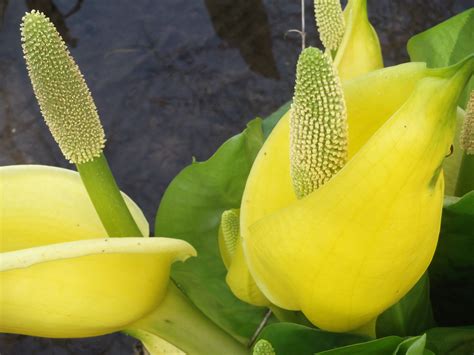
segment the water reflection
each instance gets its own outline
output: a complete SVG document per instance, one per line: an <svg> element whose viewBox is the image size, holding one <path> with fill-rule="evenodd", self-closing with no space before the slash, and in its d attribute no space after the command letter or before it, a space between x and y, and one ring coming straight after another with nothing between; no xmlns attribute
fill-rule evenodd
<svg viewBox="0 0 474 355"><path fill-rule="evenodd" d="M26 4L29 10L33 10L34 9L42 12L52 21L69 47L76 47L78 39L73 37L70 33L65 21L68 17L79 11L82 5L84 0L77 0L71 9L65 13L62 13L52 0L26 0Z"/></svg>
<svg viewBox="0 0 474 355"><path fill-rule="evenodd" d="M279 79L279 75L272 51L272 41L270 28L265 8L261 0L205 0L205 4L215 31L219 37L223 40L231 47L238 48L245 62L249 65L250 69L266 77L271 78Z"/></svg>
<svg viewBox="0 0 474 355"><path fill-rule="evenodd" d="M0 27L2 26L4 21L4 17L8 3L8 0L0 0Z"/></svg>

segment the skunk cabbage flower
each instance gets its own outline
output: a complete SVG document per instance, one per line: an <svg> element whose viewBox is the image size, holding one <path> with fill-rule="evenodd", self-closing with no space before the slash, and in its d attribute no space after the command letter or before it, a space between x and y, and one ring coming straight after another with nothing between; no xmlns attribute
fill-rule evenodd
<svg viewBox="0 0 474 355"><path fill-rule="evenodd" d="M164 238L102 238L107 234L77 173L68 170L43 166L23 166L0 167L1 223L0 252L0 332L14 333L46 337L84 337L101 335L123 329L154 310L164 298L167 288L171 263L195 255L195 251L186 241ZM148 225L141 211L125 194L125 201L144 236L148 236Z"/></svg>
<svg viewBox="0 0 474 355"><path fill-rule="evenodd" d="M339 0L315 0L315 14L321 39L326 48L335 54L334 65L337 69L340 79L344 81L383 67L382 53L377 35L370 23L367 14L367 0L350 0L342 13ZM233 293L240 299L248 303L259 306L271 305L258 288L248 270L244 256L241 238L229 236L235 245L233 253L222 247L230 242L223 242L226 238L222 230L222 223L227 223L224 219L230 216L229 211L224 212L219 235L219 240L221 255L228 270L226 281ZM289 112L282 120L288 129ZM279 199L278 193L270 199ZM238 214L238 210L234 210L233 214ZM289 154L282 149L282 154ZM360 125L362 132L365 128ZM290 188L292 197L293 195L292 188ZM284 190L282 195L286 196ZM365 131L360 133L364 135Z"/></svg>
<svg viewBox="0 0 474 355"><path fill-rule="evenodd" d="M348 117L348 134L350 138L347 143L349 157L356 151L407 98L418 80L425 76L430 72L424 63L410 63L367 74L363 80L351 80L341 84L346 100L346 109ZM296 199L291 177L289 132L290 128L290 111L283 117L263 146L252 169L252 176L262 176L259 180L254 177L247 184L244 204L246 209L239 216L246 221L241 221L241 225L245 227L266 215L288 205ZM224 219L235 218L238 214L237 210L224 212L219 233L219 244L224 263L229 270L226 279L227 283L234 294L240 299L248 303L259 306L271 304L260 291L248 269L241 244L243 239L230 237L236 245L233 253L229 253L223 246L230 242L224 242L225 238L233 233L223 233ZM384 99L384 104L377 107L365 104L371 100L375 103ZM233 227L234 233L241 233L240 228Z"/></svg>
<svg viewBox="0 0 474 355"><path fill-rule="evenodd" d="M347 162L325 183L298 200L291 170L292 159L290 144L292 133L289 114L281 119L260 151L251 170L242 199L240 232L247 265L260 290L275 305L290 310L301 310L312 323L325 330L343 332L358 329L373 321L377 316L404 296L427 269L435 249L439 232L444 186L441 163L449 151L455 133L457 100L466 82L472 74L474 62L472 57L456 66L440 69L427 69L423 63L410 63L376 71L343 83L348 125ZM332 120L322 115L320 123L331 132ZM340 142L336 139L333 145L321 144L322 149L334 149ZM307 140L319 144L320 140L309 131ZM335 160L328 159L321 166L334 166Z"/></svg>

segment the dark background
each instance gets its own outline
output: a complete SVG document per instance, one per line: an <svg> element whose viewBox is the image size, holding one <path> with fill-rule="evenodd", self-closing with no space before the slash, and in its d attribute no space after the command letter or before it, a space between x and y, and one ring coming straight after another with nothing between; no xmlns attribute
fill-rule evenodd
<svg viewBox="0 0 474 355"><path fill-rule="evenodd" d="M164 190L173 177L195 157L198 161L207 159L226 139L242 130L251 118L268 115L292 96L295 63L301 46L300 39L294 34L285 35L288 29L300 29L300 0L294 0L75 0L0 0L0 165L21 164L41 164L73 168L64 159L43 122L28 79L21 51L19 27L23 14L31 9L41 10L50 17L65 39L82 71L95 99L107 136L106 154L120 187L140 205L152 226L156 210ZM370 18L380 37L386 66L408 61L405 43L412 36L474 5L474 0L369 0ZM0 351L2 355L21 354L127 354L140 353L140 346L133 338L115 334L96 338L76 340L53 340L14 335L0 335ZM307 43L319 46L313 18L312 1L307 0Z"/></svg>

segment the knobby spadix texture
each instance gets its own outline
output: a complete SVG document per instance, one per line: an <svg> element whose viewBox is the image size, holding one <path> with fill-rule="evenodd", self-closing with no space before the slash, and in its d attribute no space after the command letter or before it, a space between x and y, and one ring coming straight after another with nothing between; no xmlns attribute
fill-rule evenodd
<svg viewBox="0 0 474 355"><path fill-rule="evenodd" d="M34 10L24 16L21 28L23 48L29 75L44 118L50 130L66 159L76 164L86 163L101 155L105 142L105 135L98 116L97 110L89 90L79 69L54 26L44 14Z"/></svg>
<svg viewBox="0 0 474 355"><path fill-rule="evenodd" d="M347 156L347 117L342 88L330 55L322 52L318 49L310 47L304 50L299 57L297 68L295 91L291 108L290 125L290 164L293 184L297 197L302 198L327 182L345 164Z"/></svg>
<svg viewBox="0 0 474 355"><path fill-rule="evenodd" d="M245 259L243 254L242 241L240 234L240 211L237 209L232 209L223 212L219 229L218 238L220 253L225 266L228 271L226 278L226 282L234 294L240 299L248 303L260 306L265 306L269 304L268 301L258 288L248 270L245 264Z"/></svg>
<svg viewBox="0 0 474 355"><path fill-rule="evenodd" d="M346 331L358 328L371 321L387 308L399 300L416 282L426 269L433 255L439 231L444 186L441 164L447 154L454 135L457 99L472 71L474 64L472 59L451 68L428 70L423 64L413 63L374 72L344 84L349 124L349 161L330 181L301 200L297 200L292 190L289 165L290 157L281 147L289 144L289 118L283 118L266 141L253 166L246 185L241 208L241 231L247 264L259 288L271 302L285 309L300 310L319 328L335 331Z"/></svg>
<svg viewBox="0 0 474 355"><path fill-rule="evenodd" d="M234 210L228 210L223 212L221 219L220 232L220 238L222 238L223 248L225 248L225 253L231 258L235 253L240 237L239 214L238 210L232 209Z"/></svg>
<svg viewBox="0 0 474 355"><path fill-rule="evenodd" d="M470 92L470 97L467 108L466 115L463 126L461 136L461 148L466 151L466 153L471 155L474 154L474 91Z"/></svg>
<svg viewBox="0 0 474 355"><path fill-rule="evenodd" d="M325 48L331 50L337 50L341 42L344 35L345 26L343 13L342 10L340 0L314 0L314 6L315 16L317 25L321 40Z"/></svg>
<svg viewBox="0 0 474 355"><path fill-rule="evenodd" d="M276 354L274 349L271 343L268 341L264 339L260 339L255 345L253 351L253 355L274 355Z"/></svg>

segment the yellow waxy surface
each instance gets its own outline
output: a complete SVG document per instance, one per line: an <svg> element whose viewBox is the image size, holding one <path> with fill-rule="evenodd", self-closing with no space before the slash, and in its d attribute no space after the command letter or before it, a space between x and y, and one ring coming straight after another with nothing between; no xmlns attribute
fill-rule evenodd
<svg viewBox="0 0 474 355"><path fill-rule="evenodd" d="M334 64L338 69L339 75L342 81L348 80L376 69L383 68L383 60L380 45L377 34L369 21L367 13L367 0L349 0L347 5L343 12L346 26L344 35L335 57Z"/></svg>
<svg viewBox="0 0 474 355"><path fill-rule="evenodd" d="M241 226L247 226L262 217L285 206L296 198L291 181L290 175L289 154L290 149L289 136L289 112L281 120L263 146L255 163L250 176L264 176L259 171L269 172L265 179L251 178L246 196L246 209L241 217ZM383 67L382 55L377 35L370 24L367 17L366 0L350 0L344 12L345 23L349 25L344 28L344 35L336 56L334 64L342 81L354 78ZM369 137L386 119L386 111L390 111L394 105L389 104L388 109L377 108L385 113L374 118L367 114L367 110L364 106L354 102L354 111L360 111L360 116L350 115L348 106L349 131L355 137L348 142L349 157L352 149ZM375 97L384 98L384 91L389 80L400 75L396 72L383 72L387 80L374 80L374 90L360 90L356 83L351 93L365 97ZM401 75L410 84L406 87L411 90L418 76L412 77L411 74L420 75L419 64L403 71ZM404 93L399 93L397 88L392 90L390 86L389 91L394 93L394 101L398 102L405 97ZM244 269L234 273L242 275L248 275L246 262L238 263ZM351 116L362 124L351 128ZM248 286L236 284L232 287L244 289ZM227 257L221 250L224 261L228 266ZM329 1L333 11L335 2ZM240 278L232 278L236 283ZM325 25L331 26L338 25L334 23ZM248 299L243 301L251 303ZM247 278L241 278L246 282ZM362 128L357 131L357 127Z"/></svg>
<svg viewBox="0 0 474 355"><path fill-rule="evenodd" d="M89 198L78 174L68 170L42 166L0 167L1 222L0 245L0 332L5 332L48 337L83 337L101 335L122 329L154 309L160 302L166 291L171 263L195 254L194 249L184 241L165 238L108 238ZM125 200L144 235L148 235L148 225L141 211L126 195Z"/></svg>
<svg viewBox="0 0 474 355"><path fill-rule="evenodd" d="M440 167L454 136L457 98L471 67L464 65L462 71L450 78L454 70L438 71L425 69L423 65L413 63L398 67L380 70L343 84L349 121L349 143L354 134L358 138L353 145L349 144L349 161L344 168L322 187L299 201L291 191L288 166L289 155L284 147L289 145L288 118L283 118L275 128L257 157L246 185L241 208L241 231L247 264L258 286L270 301L280 307L293 310L301 310L316 326L333 331L348 331L361 327L397 301L410 289L426 269L433 255L439 230L443 193L443 178ZM359 123L365 128L357 129Z"/></svg>
<svg viewBox="0 0 474 355"><path fill-rule="evenodd" d="M349 134L348 157L352 157L370 137L400 106L412 92L417 81L429 73L424 63L410 63L375 71L357 79L350 80L342 84L346 103ZM245 239L246 228L263 217L275 211L288 205L296 199L292 184L290 173L289 140L289 121L290 113L288 112L280 120L262 147L251 170L245 189L242 202L241 217L241 231ZM368 101L374 104L367 105Z"/></svg>

